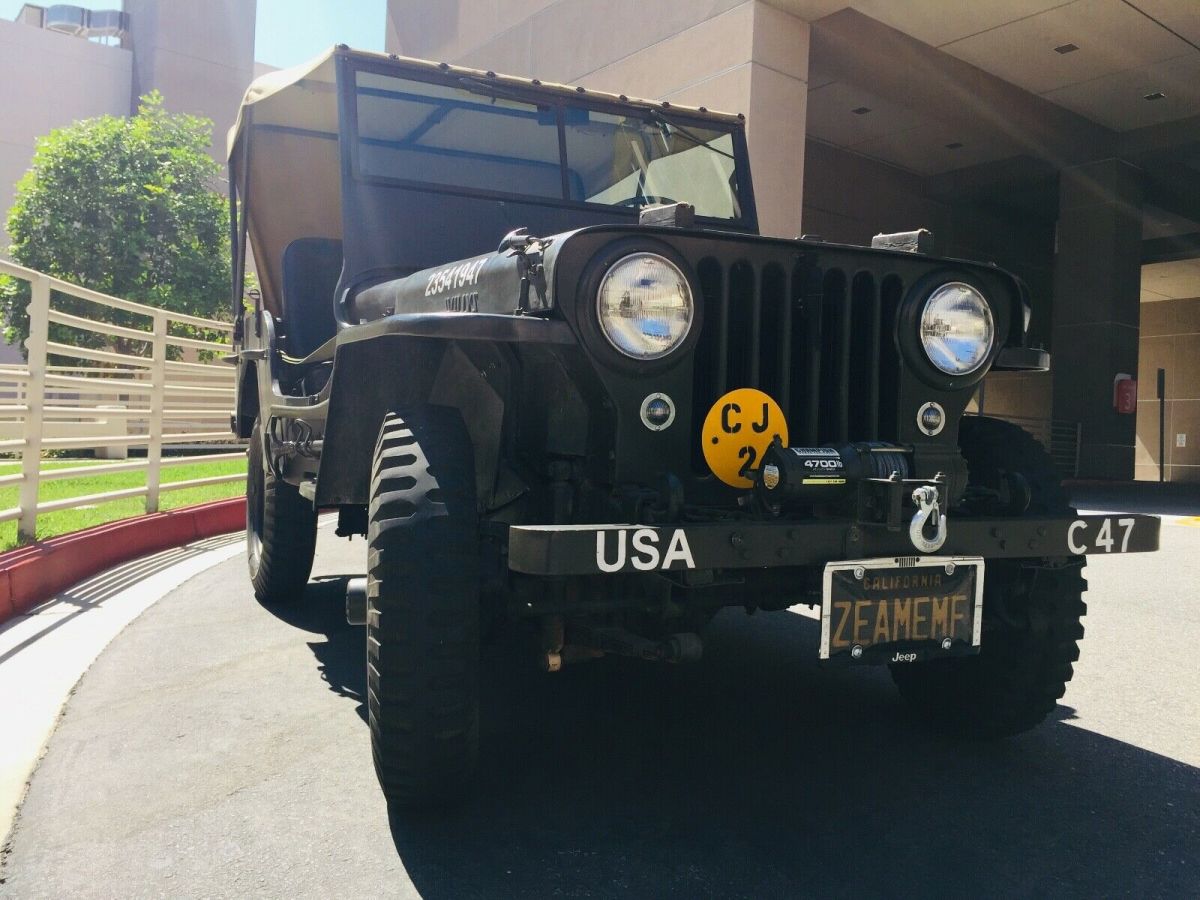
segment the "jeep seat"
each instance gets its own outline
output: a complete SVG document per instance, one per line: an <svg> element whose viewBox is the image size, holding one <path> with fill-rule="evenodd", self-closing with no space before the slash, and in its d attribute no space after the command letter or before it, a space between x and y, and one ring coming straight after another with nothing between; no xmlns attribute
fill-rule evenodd
<svg viewBox="0 0 1200 900"><path fill-rule="evenodd" d="M341 239L309 237L293 240L284 250L282 268L282 308L286 350L291 357L305 357L335 335L334 296L343 261Z"/></svg>

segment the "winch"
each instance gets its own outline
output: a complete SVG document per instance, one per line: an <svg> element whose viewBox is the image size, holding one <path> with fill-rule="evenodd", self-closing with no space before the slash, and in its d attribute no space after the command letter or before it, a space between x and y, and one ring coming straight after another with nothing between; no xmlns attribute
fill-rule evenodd
<svg viewBox="0 0 1200 900"><path fill-rule="evenodd" d="M908 452L900 446L881 442L863 442L821 447L785 447L777 439L764 453L755 488L760 499L768 508L777 511L789 505L821 503L835 501L853 492L864 479L909 478L911 467Z"/></svg>
<svg viewBox="0 0 1200 900"><path fill-rule="evenodd" d="M897 531L902 527L902 506L910 501L915 510L908 522L909 535L914 547L923 553L935 553L944 543L948 532L942 492L945 477L940 473L931 480L912 478L909 451L902 447L882 442L863 442L821 447L787 447L777 438L766 450L755 480L755 492L765 508L775 515L781 514L785 508L856 499L856 518L863 525L882 525Z"/></svg>

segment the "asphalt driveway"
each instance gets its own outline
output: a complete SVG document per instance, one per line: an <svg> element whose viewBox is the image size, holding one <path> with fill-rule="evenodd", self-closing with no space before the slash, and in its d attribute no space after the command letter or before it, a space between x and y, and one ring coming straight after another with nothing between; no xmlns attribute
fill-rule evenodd
<svg viewBox="0 0 1200 900"><path fill-rule="evenodd" d="M363 702L363 633L342 621L344 579L365 567L365 545L322 534L318 570L301 607L276 614L254 603L239 558L195 576L136 620L100 657L80 684L34 778L5 857L0 894L23 897L264 896L582 897L1011 896L1197 896L1200 884L1200 528L1164 523L1162 554L1094 560L1083 661L1054 720L1031 733L999 744L959 744L929 735L908 717L884 670L823 670L816 663L817 622L796 614L723 614L714 626L703 664L681 669L607 660L547 676L530 670L506 643L488 659L483 740L485 759L476 800L443 816L389 817L371 769Z"/></svg>

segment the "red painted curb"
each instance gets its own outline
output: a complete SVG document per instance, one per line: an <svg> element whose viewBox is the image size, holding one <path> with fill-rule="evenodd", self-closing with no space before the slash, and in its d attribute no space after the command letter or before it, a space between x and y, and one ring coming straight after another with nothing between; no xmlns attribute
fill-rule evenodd
<svg viewBox="0 0 1200 900"><path fill-rule="evenodd" d="M201 539L240 530L245 527L245 497L238 497L113 522L58 537L0 554L0 624L61 592L72 585L123 562Z"/></svg>

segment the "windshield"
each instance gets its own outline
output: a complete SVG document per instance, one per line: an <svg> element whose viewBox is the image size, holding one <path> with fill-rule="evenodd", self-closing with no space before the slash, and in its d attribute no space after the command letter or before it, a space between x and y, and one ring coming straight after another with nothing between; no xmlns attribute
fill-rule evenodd
<svg viewBox="0 0 1200 900"><path fill-rule="evenodd" d="M653 203L688 202L699 216L728 220L741 219L733 133L707 123L685 124L651 110L620 113L534 103L489 85L448 86L361 70L356 72L356 170L360 177L595 204L630 209Z"/></svg>
<svg viewBox="0 0 1200 900"><path fill-rule="evenodd" d="M631 206L682 201L692 204L700 216L733 220L741 216L738 200L732 133L701 126L680 126L655 113L649 117L617 115L592 110L568 109L566 116L566 151L573 199L610 205Z"/></svg>

